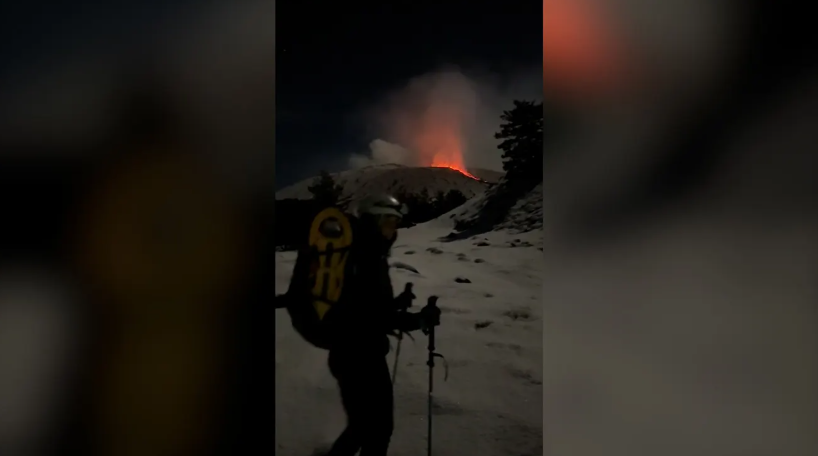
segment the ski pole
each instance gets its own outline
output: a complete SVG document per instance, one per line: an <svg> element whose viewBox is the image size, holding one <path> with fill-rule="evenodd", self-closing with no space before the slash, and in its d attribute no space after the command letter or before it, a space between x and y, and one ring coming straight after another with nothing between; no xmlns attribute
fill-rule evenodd
<svg viewBox="0 0 818 456"><path fill-rule="evenodd" d="M402 295L405 299L400 300L399 305L398 312L406 312L408 308L412 306L412 301L415 297L413 293L412 294L413 283L410 282L405 285ZM398 331L398 341L396 347L392 378L392 385L395 386L398 369L399 358L404 331Z"/></svg>
<svg viewBox="0 0 818 456"><path fill-rule="evenodd" d="M424 332L428 335L428 355L427 364L429 367L429 377L427 401L428 412L427 419L427 456L432 456L432 418L433 396L433 383L434 359L439 358L442 360L444 369L444 382L448 377L448 366L446 360L442 355L435 352L435 328L432 326L428 328L424 328ZM437 296L429 296L426 308L436 308Z"/></svg>

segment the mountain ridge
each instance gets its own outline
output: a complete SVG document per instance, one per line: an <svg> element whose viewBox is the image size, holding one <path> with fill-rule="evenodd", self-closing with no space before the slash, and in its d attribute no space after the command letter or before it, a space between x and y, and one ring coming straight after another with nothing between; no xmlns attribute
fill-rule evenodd
<svg viewBox="0 0 818 456"><path fill-rule="evenodd" d="M373 165L330 174L342 188L341 200L352 201L371 193L418 194L424 191L433 196L439 192L447 193L452 190L459 190L467 199L479 195L502 178L503 173L496 171L477 168L467 170L481 180L473 179L454 169L434 167L415 167L393 164ZM309 188L318 176L305 179L276 192L276 200L287 199L307 200L312 198Z"/></svg>

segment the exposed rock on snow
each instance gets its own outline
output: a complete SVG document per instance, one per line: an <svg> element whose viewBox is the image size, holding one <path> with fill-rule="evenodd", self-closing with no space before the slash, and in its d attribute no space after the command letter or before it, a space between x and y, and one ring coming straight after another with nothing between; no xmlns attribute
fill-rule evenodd
<svg viewBox="0 0 818 456"><path fill-rule="evenodd" d="M391 267L398 269L401 269L410 271L419 274L419 272L417 269L410 265L399 261L394 261L396 262L391 263Z"/></svg>

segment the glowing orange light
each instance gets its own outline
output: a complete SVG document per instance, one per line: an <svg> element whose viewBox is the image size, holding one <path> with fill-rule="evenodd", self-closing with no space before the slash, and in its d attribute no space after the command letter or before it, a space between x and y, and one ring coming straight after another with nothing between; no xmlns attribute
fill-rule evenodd
<svg viewBox="0 0 818 456"><path fill-rule="evenodd" d="M598 5L596 0L543 0L543 70L546 83L559 89L582 93L597 92L615 84L621 76L624 64L621 44L611 27L613 22Z"/></svg>
<svg viewBox="0 0 818 456"><path fill-rule="evenodd" d="M419 154L420 162L426 166L453 169L472 179L478 180L480 179L468 172L464 162L461 120L463 116L461 109L455 105L439 104L434 106L426 112L420 125L420 132L412 140L414 148Z"/></svg>
<svg viewBox="0 0 818 456"><path fill-rule="evenodd" d="M466 176L479 181L480 179L468 172L462 162L462 156L457 156L453 153L441 153L434 158L430 166L432 167L447 168L460 172ZM454 157L454 160L448 160L447 157Z"/></svg>

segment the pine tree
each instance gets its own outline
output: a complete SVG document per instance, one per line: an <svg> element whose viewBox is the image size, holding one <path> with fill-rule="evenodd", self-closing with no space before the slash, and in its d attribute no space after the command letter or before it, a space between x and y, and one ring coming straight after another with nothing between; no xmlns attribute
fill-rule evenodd
<svg viewBox="0 0 818 456"><path fill-rule="evenodd" d="M452 189L446 194L444 199L446 207L445 213L465 203L468 199L460 190L456 189Z"/></svg>
<svg viewBox="0 0 818 456"><path fill-rule="evenodd" d="M326 171L322 170L320 174L308 188L315 201L323 206L332 206L336 204L340 198L343 190L343 186L337 185L333 177Z"/></svg>
<svg viewBox="0 0 818 456"><path fill-rule="evenodd" d="M500 131L495 134L495 138L503 140L497 147L503 151L503 167L509 180L521 180L532 181L541 180L543 160L543 104L531 101L523 101L515 100L513 109L506 111L500 116L503 121Z"/></svg>

